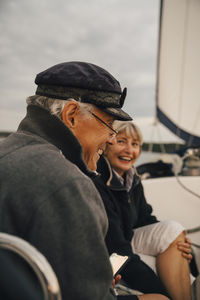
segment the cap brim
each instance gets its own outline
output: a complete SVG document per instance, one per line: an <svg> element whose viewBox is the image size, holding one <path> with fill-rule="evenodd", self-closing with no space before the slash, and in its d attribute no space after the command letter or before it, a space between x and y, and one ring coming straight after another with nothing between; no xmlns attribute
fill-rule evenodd
<svg viewBox="0 0 200 300"><path fill-rule="evenodd" d="M133 120L132 117L131 117L125 112L120 108L107 107L105 108L101 108L103 111L115 117L116 120L126 121L130 121Z"/></svg>

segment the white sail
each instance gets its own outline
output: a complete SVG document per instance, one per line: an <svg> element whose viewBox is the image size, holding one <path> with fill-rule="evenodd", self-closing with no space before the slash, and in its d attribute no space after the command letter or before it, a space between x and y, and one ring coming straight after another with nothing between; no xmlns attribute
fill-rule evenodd
<svg viewBox="0 0 200 300"><path fill-rule="evenodd" d="M161 5L160 32L158 63L157 101L157 118L174 133L186 141L190 145L200 145L200 0L162 0Z"/></svg>

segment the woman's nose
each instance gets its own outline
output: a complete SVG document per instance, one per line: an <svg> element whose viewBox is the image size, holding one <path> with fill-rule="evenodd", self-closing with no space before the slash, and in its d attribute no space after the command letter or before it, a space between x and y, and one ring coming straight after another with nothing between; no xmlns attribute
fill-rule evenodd
<svg viewBox="0 0 200 300"><path fill-rule="evenodd" d="M131 144L126 144L125 151L128 153L132 153L134 149L133 148Z"/></svg>

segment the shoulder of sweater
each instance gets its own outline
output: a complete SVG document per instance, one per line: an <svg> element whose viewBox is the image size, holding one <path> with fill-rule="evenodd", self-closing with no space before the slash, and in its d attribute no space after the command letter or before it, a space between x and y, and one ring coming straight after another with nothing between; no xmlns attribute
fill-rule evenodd
<svg viewBox="0 0 200 300"><path fill-rule="evenodd" d="M34 135L29 137L16 133L5 143L5 146L1 147L1 155L2 167L4 166L4 162L3 158L5 157L6 168L12 167L10 168L12 169L16 167L18 170L18 178L21 173L26 173L30 175L28 177L34 176L38 171L38 177L40 176L60 178L66 179L67 178L69 182L70 180L76 178L80 179L83 178L88 181L90 181L89 177L84 174L74 163L67 159L57 147ZM13 163L9 165L9 161ZM15 139L18 141L15 144ZM2 149L5 148L5 151Z"/></svg>
<svg viewBox="0 0 200 300"><path fill-rule="evenodd" d="M11 154L17 154L23 153L30 152L30 148L31 148L35 147L34 152L35 150L39 151L39 150L43 151L45 146L45 149L49 149L48 148L52 150L58 151L60 150L53 145L49 143L44 139L36 135L22 132L15 132L9 136L4 140L1 142L0 153L0 158L7 156Z"/></svg>

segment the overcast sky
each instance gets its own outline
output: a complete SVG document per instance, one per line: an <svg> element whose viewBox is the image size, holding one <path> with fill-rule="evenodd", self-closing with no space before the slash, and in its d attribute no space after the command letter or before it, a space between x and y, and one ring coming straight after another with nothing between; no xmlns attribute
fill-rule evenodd
<svg viewBox="0 0 200 300"><path fill-rule="evenodd" d="M1 94L0 109L0 130L15 130L19 121L25 113L25 100L27 96L34 94L36 88L34 81L36 74L55 64L66 61L77 60L90 62L98 65L106 69L120 81L122 88L126 86L128 90L128 94L124 108L134 117L153 116L155 109L155 94L156 72L157 46L158 40L159 0L0 0L0 90Z"/></svg>

